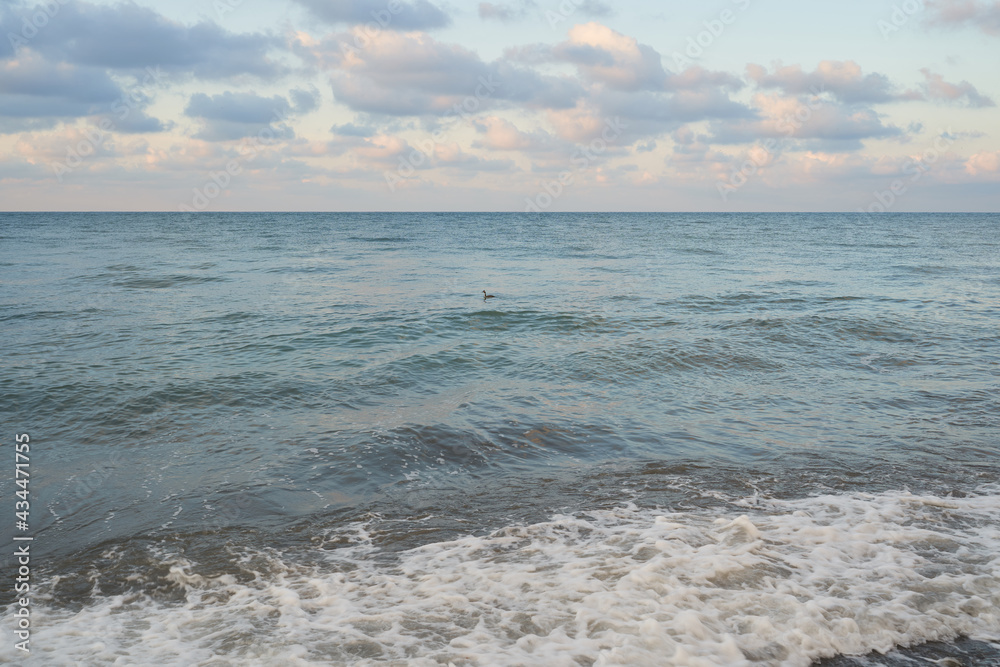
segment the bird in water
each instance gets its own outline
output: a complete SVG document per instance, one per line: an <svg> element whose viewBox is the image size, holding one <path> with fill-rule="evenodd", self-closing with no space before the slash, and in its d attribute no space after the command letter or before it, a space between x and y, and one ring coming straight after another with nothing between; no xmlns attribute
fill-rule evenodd
<svg viewBox="0 0 1000 667"><path fill-rule="evenodd" d="M488 293L484 290L483 292L484 296L484 300L496 298L494 295L486 294Z"/></svg>

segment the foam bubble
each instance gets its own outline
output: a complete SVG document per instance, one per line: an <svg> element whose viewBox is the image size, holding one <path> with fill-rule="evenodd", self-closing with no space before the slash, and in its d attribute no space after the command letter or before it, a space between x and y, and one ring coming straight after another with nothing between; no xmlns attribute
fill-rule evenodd
<svg viewBox="0 0 1000 667"><path fill-rule="evenodd" d="M357 543L331 552L323 565L298 565L292 555L269 554L266 570L250 583L228 576L213 579L191 574L192 563L175 557L168 578L185 593L181 602L169 603L138 594L105 598L77 612L37 603L33 658L38 664L277 665L520 665L807 666L817 659L840 654L861 654L961 636L1000 641L1000 493L988 488L981 495L961 498L920 496L903 493L832 495L794 500L748 500L727 514L654 510L628 505L614 510L559 516L535 525L511 526L485 537L471 536L412 549L390 562L370 542L363 524L355 525ZM17 659L9 642L0 648L0 659Z"/></svg>

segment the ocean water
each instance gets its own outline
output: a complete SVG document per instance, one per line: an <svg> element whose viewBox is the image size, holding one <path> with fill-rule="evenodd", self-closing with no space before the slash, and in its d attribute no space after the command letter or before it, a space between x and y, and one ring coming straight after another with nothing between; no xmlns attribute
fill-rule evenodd
<svg viewBox="0 0 1000 667"><path fill-rule="evenodd" d="M0 409L4 426L0 510L0 662L28 665L116 665L707 666L999 665L1000 641L1000 216L981 214L897 214L874 217L832 214L0 214ZM15 649L14 536L31 536L31 655ZM30 530L15 529L14 436L30 433Z"/></svg>

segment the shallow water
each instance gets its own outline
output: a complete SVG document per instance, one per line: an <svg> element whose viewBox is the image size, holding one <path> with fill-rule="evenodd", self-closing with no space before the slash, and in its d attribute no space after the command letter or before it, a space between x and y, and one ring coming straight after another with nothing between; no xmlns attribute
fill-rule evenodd
<svg viewBox="0 0 1000 667"><path fill-rule="evenodd" d="M31 664L132 664L723 665L896 664L951 655L975 665L1000 657L1000 490L998 483L1000 296L996 215L898 214L870 220L847 215L132 214L0 214L0 313L4 370L0 406L10 433L31 433L34 608ZM0 478L0 497L15 502L10 475ZM14 520L0 526L0 544L10 545ZM11 633L0 658L19 660Z"/></svg>

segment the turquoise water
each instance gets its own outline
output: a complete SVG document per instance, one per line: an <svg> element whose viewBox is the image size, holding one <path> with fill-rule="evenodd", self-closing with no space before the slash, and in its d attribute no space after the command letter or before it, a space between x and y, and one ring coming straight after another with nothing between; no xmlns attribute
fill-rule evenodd
<svg viewBox="0 0 1000 667"><path fill-rule="evenodd" d="M797 664L912 645L987 662L1000 635L1000 488L997 484L1000 419L1000 220L995 215L637 214L202 214L1 214L2 415L8 432L32 435L31 527L37 580L32 660L40 664L450 664ZM0 492L14 510L14 478L4 475ZM10 545L14 518L0 525L0 544ZM916 652L871 658L906 665ZM18 659L12 639L0 647L0 657Z"/></svg>

